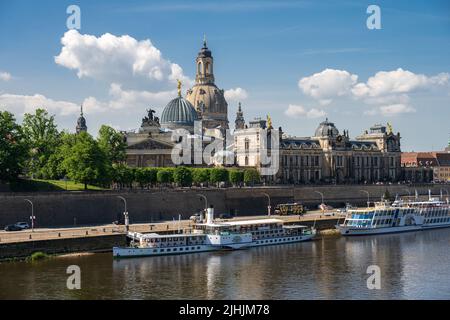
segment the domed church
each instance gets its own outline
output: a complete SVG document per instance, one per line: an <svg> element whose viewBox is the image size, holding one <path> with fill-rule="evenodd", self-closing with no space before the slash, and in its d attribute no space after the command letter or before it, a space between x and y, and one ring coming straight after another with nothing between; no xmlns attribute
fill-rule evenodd
<svg viewBox="0 0 450 320"><path fill-rule="evenodd" d="M146 116L142 119L141 127L135 132L125 132L124 136L127 143L127 164L134 167L153 166L173 166L171 158L171 151L174 146L172 139L172 131L183 128L193 134L195 121L202 120L202 129L210 129L217 128L223 131L228 129L228 105L224 96L224 91L216 86L213 70L213 59L211 51L208 49L206 39L204 39L202 47L196 58L196 72L195 85L187 90L186 97L181 96L181 82L178 80L178 96L168 102L161 114L161 118L154 116L155 110L149 109Z"/></svg>
<svg viewBox="0 0 450 320"><path fill-rule="evenodd" d="M215 85L215 81L213 69L213 59L211 51L207 47L206 37L203 42L203 46L197 56L196 61L196 72L195 85L187 91L186 98L195 108L199 116L202 120L204 128L215 128L228 129L228 105L224 96L224 90L219 88Z"/></svg>

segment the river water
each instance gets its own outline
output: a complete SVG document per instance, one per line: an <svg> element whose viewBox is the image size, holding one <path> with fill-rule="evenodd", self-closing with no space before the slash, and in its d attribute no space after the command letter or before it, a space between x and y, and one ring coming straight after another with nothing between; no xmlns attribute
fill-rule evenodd
<svg viewBox="0 0 450 320"><path fill-rule="evenodd" d="M450 228L408 233L348 238L340 237L327 237L310 242L254 248L245 250L117 260L113 260L110 253L71 257L60 257L38 262L10 262L0 264L0 299L450 299ZM81 272L81 290L69 290L66 286L67 277L66 270L69 265L79 265ZM380 267L380 289L368 289L367 280L370 276L366 270L371 264Z"/></svg>

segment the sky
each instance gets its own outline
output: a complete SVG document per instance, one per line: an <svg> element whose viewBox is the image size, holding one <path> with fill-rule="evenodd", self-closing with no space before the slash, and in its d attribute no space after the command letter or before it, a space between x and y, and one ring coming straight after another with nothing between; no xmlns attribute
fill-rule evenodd
<svg viewBox="0 0 450 320"><path fill-rule="evenodd" d="M375 124L391 123L395 132L401 132L403 151L441 150L448 145L450 134L450 1L289 1L285 0L237 1L128 1L0 0L0 110L9 110L21 122L24 114L40 107L54 115L60 128L73 132L79 115L79 105L83 104L89 132L95 136L103 123L119 130L136 130L150 106L160 115L165 105L176 96L176 79L182 79L184 92L192 85L195 78L195 59L205 35L214 59L214 70L217 87L224 89L229 106L228 117L233 129L237 105L241 101L246 121L270 115L274 126L293 136L311 136L320 122L328 118L340 131L349 130L350 137L354 138ZM68 29L67 22L71 15L66 9L72 4L80 8L80 29ZM371 4L380 8L380 29L368 29L367 22L374 13L366 11Z"/></svg>

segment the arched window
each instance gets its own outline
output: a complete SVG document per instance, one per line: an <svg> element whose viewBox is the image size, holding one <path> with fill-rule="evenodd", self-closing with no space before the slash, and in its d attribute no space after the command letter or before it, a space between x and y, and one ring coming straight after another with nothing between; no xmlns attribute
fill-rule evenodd
<svg viewBox="0 0 450 320"><path fill-rule="evenodd" d="M198 64L198 68L197 72L198 74L202 74L202 62L199 62Z"/></svg>
<svg viewBox="0 0 450 320"><path fill-rule="evenodd" d="M205 73L207 74L211 73L210 70L210 63L208 62L206 62L205 67Z"/></svg>

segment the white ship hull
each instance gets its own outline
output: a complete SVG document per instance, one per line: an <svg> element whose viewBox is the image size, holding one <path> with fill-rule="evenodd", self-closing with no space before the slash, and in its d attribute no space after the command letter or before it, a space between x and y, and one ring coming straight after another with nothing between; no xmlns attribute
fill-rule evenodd
<svg viewBox="0 0 450 320"><path fill-rule="evenodd" d="M314 234L310 234L312 235L307 235L288 237L283 237L271 239L263 239L255 240L251 243L250 247L254 247L272 245L301 242L310 240L316 235Z"/></svg>
<svg viewBox="0 0 450 320"><path fill-rule="evenodd" d="M414 231L418 231L437 228L443 228L450 227L450 223L445 224L434 224L424 225L404 226L394 227L372 228L360 228L344 227L339 225L335 227L340 231L340 233L344 236L372 235L394 233L409 232Z"/></svg>
<svg viewBox="0 0 450 320"><path fill-rule="evenodd" d="M191 253L207 252L212 251L243 249L249 247L256 247L263 246L284 244L300 242L311 240L315 234L308 235L287 237L282 237L267 239L259 239L246 244L233 247L228 246L224 247L209 245L182 246L167 248L153 248L113 247L113 257L116 258L139 257L150 256L175 255Z"/></svg>
<svg viewBox="0 0 450 320"><path fill-rule="evenodd" d="M202 252L215 251L219 249L210 245L199 245L197 246L183 246L167 248L158 248L120 247L113 247L113 257L116 258L135 257L152 256L171 255L175 255L191 253L197 253ZM170 251L167 250L170 249Z"/></svg>

